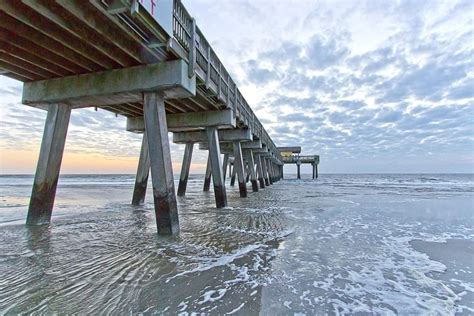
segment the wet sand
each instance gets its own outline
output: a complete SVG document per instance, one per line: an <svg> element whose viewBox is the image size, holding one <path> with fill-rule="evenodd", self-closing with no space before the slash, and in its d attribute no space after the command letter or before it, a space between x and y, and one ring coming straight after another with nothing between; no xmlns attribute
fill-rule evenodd
<svg viewBox="0 0 474 316"><path fill-rule="evenodd" d="M429 277L445 282L449 282L454 285L450 288L459 296L458 306L462 307L457 312L469 314L474 313L474 240L458 239L450 239L440 242L436 242L417 240L410 241L411 246L418 251L427 254L431 260L437 261L446 266L445 272L433 272L427 273Z"/></svg>
<svg viewBox="0 0 474 316"><path fill-rule="evenodd" d="M244 199L240 198L238 188L227 186L230 207L216 210L212 192L202 192L202 175L191 175L186 196L178 198L181 233L177 236L165 237L156 235L154 208L150 189L144 204L136 207L129 205L134 182L134 175L77 175L61 177L51 226L29 227L24 226L33 177L0 176L0 314L167 314L302 315L372 314L379 315L432 315L473 314L472 307L474 289L470 261L473 247L474 177L453 175L322 175L318 181L289 178Z"/></svg>

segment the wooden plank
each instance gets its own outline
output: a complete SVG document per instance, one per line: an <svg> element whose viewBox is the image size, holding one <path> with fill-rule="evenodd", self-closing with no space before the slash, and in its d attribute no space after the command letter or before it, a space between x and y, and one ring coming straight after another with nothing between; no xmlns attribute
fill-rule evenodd
<svg viewBox="0 0 474 316"><path fill-rule="evenodd" d="M92 7L87 1L57 0L56 2L70 13L94 30L99 33L105 38L140 63L155 63L161 61L153 55L148 47L144 45L140 45L140 43L133 39L129 38L127 33L123 32L117 32L117 28L111 23L109 19Z"/></svg>
<svg viewBox="0 0 474 316"><path fill-rule="evenodd" d="M117 68L121 66L114 59L99 51L89 43L84 41L79 37L70 33L51 22L40 14L31 9L24 4L15 0L2 0L0 3L0 9L17 20L33 28L47 36L61 43L65 46L75 51L83 56L92 60L106 69Z"/></svg>
<svg viewBox="0 0 474 316"><path fill-rule="evenodd" d="M42 79L42 77L38 75L19 67L6 62L7 61L1 60L0 61L0 67L7 70L12 73L14 74L28 79L27 81L31 81L38 80Z"/></svg>
<svg viewBox="0 0 474 316"><path fill-rule="evenodd" d="M85 69L92 72L97 71L104 70L105 68L78 53L59 42L47 36L33 28L23 23L18 23L18 21L0 10L0 27L1 27L21 37L26 38L45 49L55 52L71 62L79 65Z"/></svg>
<svg viewBox="0 0 474 316"><path fill-rule="evenodd" d="M55 76L55 74L44 69L36 66L36 65L1 51L1 43L0 46L0 60L2 60L16 66L33 73L44 78L48 78L54 76Z"/></svg>
<svg viewBox="0 0 474 316"><path fill-rule="evenodd" d="M139 62L135 60L117 48L114 44L110 42L100 34L82 22L66 10L53 1L43 0L28 0L25 4L48 19L51 25L53 23L70 33L75 35L83 41L87 42L101 52L117 62L123 67L131 67L139 64Z"/></svg>
<svg viewBox="0 0 474 316"><path fill-rule="evenodd" d="M57 74L60 76L68 76L77 73L84 73L86 70L67 61L58 55L50 51L45 49L26 39L3 29L0 29L0 40L5 43L2 46L4 51L33 63L40 67L44 68Z"/></svg>

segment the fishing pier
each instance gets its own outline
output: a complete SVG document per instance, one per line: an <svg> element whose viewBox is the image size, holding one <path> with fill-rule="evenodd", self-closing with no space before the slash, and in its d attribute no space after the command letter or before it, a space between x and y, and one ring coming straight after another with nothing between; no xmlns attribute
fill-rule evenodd
<svg viewBox="0 0 474 316"><path fill-rule="evenodd" d="M225 179L228 166L231 183L237 177L241 197L247 196L247 181L251 182L254 193L278 181L283 177L283 163L306 164L305 157L284 157L254 113L190 14L179 0L1 0L0 5L0 74L24 82L22 100L23 104L47 110L47 115L27 218L27 225L46 224L50 222L71 111L78 108L92 107L125 116L127 131L144 134L131 204L138 205L144 201L148 178L151 173L157 229L159 234L173 234L179 231L178 209L174 184L168 132L173 132L173 142L186 145L177 194L184 197L194 148L209 152L203 190L209 190L211 179L213 183L216 207L227 207Z"/></svg>

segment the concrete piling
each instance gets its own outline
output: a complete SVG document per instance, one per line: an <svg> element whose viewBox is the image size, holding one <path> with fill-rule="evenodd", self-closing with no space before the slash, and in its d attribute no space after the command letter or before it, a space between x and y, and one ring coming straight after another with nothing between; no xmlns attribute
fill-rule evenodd
<svg viewBox="0 0 474 316"><path fill-rule="evenodd" d="M240 197L247 197L247 191L245 175L244 170L244 163L242 153L241 145L240 141L234 141L233 143L234 159L234 168L236 169L239 186Z"/></svg>
<svg viewBox="0 0 474 316"><path fill-rule="evenodd" d="M148 146L150 160L154 202L157 227L159 234L173 234L179 231L178 211L175 192L169 141L164 100L163 94L152 92L143 93L144 99L144 104L143 108L144 112L145 129Z"/></svg>
<svg viewBox="0 0 474 316"><path fill-rule="evenodd" d="M235 160L233 165L232 172L230 183L230 185L233 187L235 184L236 177L236 173Z"/></svg>
<svg viewBox="0 0 474 316"><path fill-rule="evenodd" d="M135 183L132 200L132 205L136 206L142 204L145 200L148 178L149 176L150 164L148 146L147 138L146 137L146 133L143 133L142 145L141 148Z"/></svg>
<svg viewBox="0 0 474 316"><path fill-rule="evenodd" d="M229 154L227 153L224 154L223 163L223 174L224 184L226 179L227 168L229 161Z"/></svg>
<svg viewBox="0 0 474 316"><path fill-rule="evenodd" d="M265 186L269 186L271 184L269 180L266 159L264 156L261 156L262 169L263 179L264 177Z"/></svg>
<svg viewBox="0 0 474 316"><path fill-rule="evenodd" d="M205 176L204 182L203 189L204 192L208 192L210 188L211 176L211 169L210 154L207 161Z"/></svg>
<svg viewBox="0 0 474 316"><path fill-rule="evenodd" d="M265 160L265 167L266 165L265 171L267 178L269 182L269 185L273 185L273 180L272 182L271 175L269 169L269 165L270 163L268 159L268 158L263 159Z"/></svg>
<svg viewBox="0 0 474 316"><path fill-rule="evenodd" d="M41 225L50 223L55 197L65 143L71 112L70 106L63 104L49 104L48 109L37 167L26 221L27 225Z"/></svg>
<svg viewBox="0 0 474 316"><path fill-rule="evenodd" d="M301 175L300 171L301 163L299 160L297 163L297 179L301 179Z"/></svg>
<svg viewBox="0 0 474 316"><path fill-rule="evenodd" d="M253 150L247 150L246 152L249 166L251 179L252 187L252 191L254 192L258 192L258 186L255 168L255 164L254 157L252 151Z"/></svg>
<svg viewBox="0 0 474 316"><path fill-rule="evenodd" d="M189 175L193 149L194 143L187 143L185 146L185 150L183 158L183 162L182 164L180 178L179 182L177 195L180 196L184 196L186 191L187 183Z"/></svg>
<svg viewBox="0 0 474 316"><path fill-rule="evenodd" d="M257 154L255 157L257 166L258 179L260 186L261 189L265 188L265 184L264 180L263 171L261 160L261 156Z"/></svg>
<svg viewBox="0 0 474 316"><path fill-rule="evenodd" d="M216 127L206 127L206 132L208 140L209 148L209 159L211 168L211 172L213 181L216 206L218 208L227 207L227 199L225 185L223 177L223 172L221 160L220 147L218 133Z"/></svg>

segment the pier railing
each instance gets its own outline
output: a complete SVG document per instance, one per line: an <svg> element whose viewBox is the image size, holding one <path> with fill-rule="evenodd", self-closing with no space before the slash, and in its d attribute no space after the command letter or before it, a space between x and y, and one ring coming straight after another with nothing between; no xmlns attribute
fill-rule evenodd
<svg viewBox="0 0 474 316"><path fill-rule="evenodd" d="M215 98L227 108L232 109L237 118L244 124L250 128L254 134L267 144L268 148L277 155L277 159L281 160L281 157L275 145L243 96L237 86L201 31L180 0L174 0L173 9L173 35L182 48L186 53L190 69L190 73L195 73L204 84L205 88L212 93Z"/></svg>
<svg viewBox="0 0 474 316"><path fill-rule="evenodd" d="M301 155L297 156L283 156L282 159L283 163L295 163L299 162L304 163L314 163L318 164L319 162L319 156L317 155Z"/></svg>

